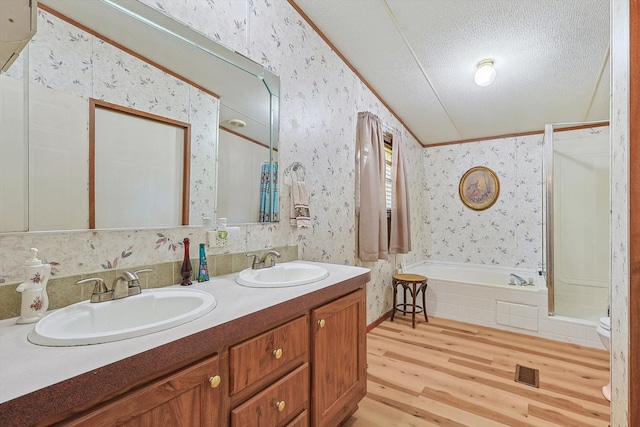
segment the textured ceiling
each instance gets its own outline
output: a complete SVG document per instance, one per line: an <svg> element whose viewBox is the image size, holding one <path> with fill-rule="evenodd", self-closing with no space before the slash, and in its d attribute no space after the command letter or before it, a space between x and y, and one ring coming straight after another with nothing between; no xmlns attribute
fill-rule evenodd
<svg viewBox="0 0 640 427"><path fill-rule="evenodd" d="M545 124L609 120L609 0L290 0L346 59L423 145L542 130ZM489 58L495 59L496 81L488 87L477 87L472 79L478 61Z"/></svg>

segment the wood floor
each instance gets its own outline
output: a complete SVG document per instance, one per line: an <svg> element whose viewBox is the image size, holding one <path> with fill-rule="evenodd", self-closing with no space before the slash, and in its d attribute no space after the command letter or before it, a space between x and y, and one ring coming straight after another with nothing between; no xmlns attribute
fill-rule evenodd
<svg viewBox="0 0 640 427"><path fill-rule="evenodd" d="M601 395L601 387L608 382L609 372L608 352L443 319L431 318L427 324L423 320L412 329L411 324L401 317L392 322L386 320L367 334L368 358L368 394L361 402L357 411L343 426L348 427L470 426L477 427L510 426L573 426L578 427L609 426L610 415L609 402ZM539 388L514 381L516 364L539 370Z"/></svg>

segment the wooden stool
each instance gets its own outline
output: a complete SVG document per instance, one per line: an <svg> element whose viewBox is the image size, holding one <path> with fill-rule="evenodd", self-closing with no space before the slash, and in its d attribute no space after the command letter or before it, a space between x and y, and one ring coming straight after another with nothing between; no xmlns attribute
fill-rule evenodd
<svg viewBox="0 0 640 427"><path fill-rule="evenodd" d="M412 327L415 328L415 314L423 311L427 323L428 321L426 306L426 299L427 277L415 274L396 274L392 276L393 294L393 308L391 317L391 321L393 321L397 309L401 309L406 316L408 306L412 306ZM397 288L399 284L403 287L404 303L400 304L397 303ZM422 292L422 306L415 305L418 292ZM412 304L407 304L407 291L411 292L412 300Z"/></svg>

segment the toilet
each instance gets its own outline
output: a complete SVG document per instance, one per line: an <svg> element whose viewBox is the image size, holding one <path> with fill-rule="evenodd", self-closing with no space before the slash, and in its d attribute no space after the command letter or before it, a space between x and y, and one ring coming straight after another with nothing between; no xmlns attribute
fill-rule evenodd
<svg viewBox="0 0 640 427"><path fill-rule="evenodd" d="M596 330L604 347L610 352L610 317L602 317ZM602 388L602 392L605 398L610 401L611 399L611 380L607 385Z"/></svg>

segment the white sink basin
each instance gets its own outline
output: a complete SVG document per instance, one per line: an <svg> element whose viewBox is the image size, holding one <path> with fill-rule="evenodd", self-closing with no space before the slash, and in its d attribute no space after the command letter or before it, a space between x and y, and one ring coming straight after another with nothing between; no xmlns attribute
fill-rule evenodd
<svg viewBox="0 0 640 427"><path fill-rule="evenodd" d="M192 321L212 311L216 306L216 301L212 294L195 289L175 288L146 289L140 294L113 301L94 303L85 301L71 305L51 313L38 322L28 336L28 340L35 344L50 346L73 346L95 344L117 341L157 332Z"/></svg>
<svg viewBox="0 0 640 427"><path fill-rule="evenodd" d="M250 268L241 271L236 280L237 284L250 287L269 287L274 288L296 286L312 283L323 279L329 276L328 272L325 268L316 265L301 263L282 263L275 266L256 270Z"/></svg>

